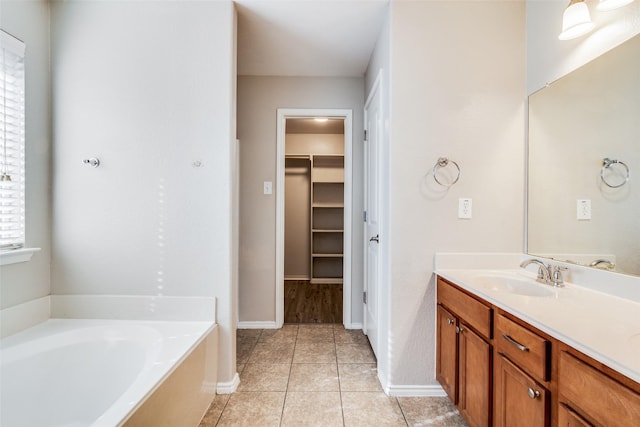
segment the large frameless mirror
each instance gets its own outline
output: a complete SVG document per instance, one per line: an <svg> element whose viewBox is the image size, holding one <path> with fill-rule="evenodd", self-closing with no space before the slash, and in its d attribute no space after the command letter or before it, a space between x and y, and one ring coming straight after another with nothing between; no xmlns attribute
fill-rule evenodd
<svg viewBox="0 0 640 427"><path fill-rule="evenodd" d="M640 78L640 34L580 68L533 94L529 98L528 209L528 254L610 270L625 274L640 275Z"/></svg>

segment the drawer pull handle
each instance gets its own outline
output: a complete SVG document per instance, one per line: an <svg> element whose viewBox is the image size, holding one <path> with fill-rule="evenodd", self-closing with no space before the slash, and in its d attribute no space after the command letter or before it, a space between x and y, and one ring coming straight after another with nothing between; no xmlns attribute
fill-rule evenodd
<svg viewBox="0 0 640 427"><path fill-rule="evenodd" d="M525 352L529 351L529 348L525 346L524 346L516 341L507 334L502 334L503 338L508 342L513 345L521 351Z"/></svg>
<svg viewBox="0 0 640 427"><path fill-rule="evenodd" d="M535 399L539 397L540 396L540 392L537 390L531 389L533 388L528 388L528 394L531 399Z"/></svg>
<svg viewBox="0 0 640 427"><path fill-rule="evenodd" d="M447 318L447 322L450 326L451 325L455 323L455 320L450 318Z"/></svg>

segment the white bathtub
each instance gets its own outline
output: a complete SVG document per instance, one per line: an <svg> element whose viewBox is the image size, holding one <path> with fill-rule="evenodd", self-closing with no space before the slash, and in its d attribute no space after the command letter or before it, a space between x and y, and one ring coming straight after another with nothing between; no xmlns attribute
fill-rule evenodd
<svg viewBox="0 0 640 427"><path fill-rule="evenodd" d="M210 366L200 366L215 356L215 323L208 321L165 321L73 319L50 319L35 326L0 340L0 426L5 427L85 426L104 427L145 424L149 421L135 421L137 412L145 412L144 405L156 398L155 408L147 409L146 413L155 413L158 406L184 405L172 397L169 402L156 397L161 393L163 383L177 374L180 368L196 349L201 349L196 369L199 373L190 380L195 394L200 392L209 402L215 391L215 369ZM183 386L184 379L178 379L179 387ZM165 415L164 419L169 424L171 417ZM173 415L184 421L184 415ZM203 415L194 414L195 420Z"/></svg>

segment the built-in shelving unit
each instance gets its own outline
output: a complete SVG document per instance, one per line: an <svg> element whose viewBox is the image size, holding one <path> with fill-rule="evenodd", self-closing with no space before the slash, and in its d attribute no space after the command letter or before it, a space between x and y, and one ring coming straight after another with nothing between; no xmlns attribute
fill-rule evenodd
<svg viewBox="0 0 640 427"><path fill-rule="evenodd" d="M343 283L344 233L344 154L313 154L311 160L311 283Z"/></svg>

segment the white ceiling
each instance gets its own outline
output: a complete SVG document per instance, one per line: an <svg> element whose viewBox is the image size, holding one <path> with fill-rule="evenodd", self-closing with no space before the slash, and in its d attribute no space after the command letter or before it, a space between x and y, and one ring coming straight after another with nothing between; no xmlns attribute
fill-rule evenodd
<svg viewBox="0 0 640 427"><path fill-rule="evenodd" d="M238 75L285 76L363 76L385 17L389 0L235 0L238 13Z"/></svg>

